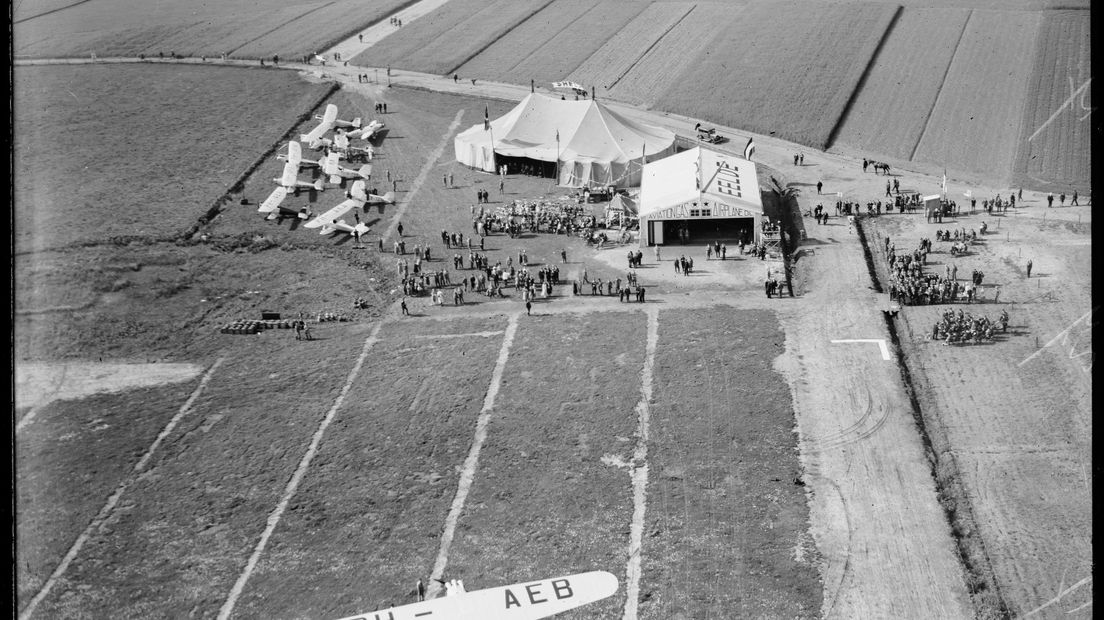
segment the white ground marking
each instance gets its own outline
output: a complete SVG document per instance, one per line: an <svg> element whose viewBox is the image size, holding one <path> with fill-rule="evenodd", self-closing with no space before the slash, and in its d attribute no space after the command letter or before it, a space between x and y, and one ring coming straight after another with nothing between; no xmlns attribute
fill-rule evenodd
<svg viewBox="0 0 1104 620"><path fill-rule="evenodd" d="M125 491L145 468L154 453L164 440L191 409L194 403L202 392L217 369L223 362L225 358L219 358L208 370L194 391L170 421L162 430L146 452L132 470L132 475L122 481L97 514L77 539L40 590L30 602L26 608L19 616L20 620L30 618L37 606L49 593L56 582L66 571L94 530L98 529L109 516Z"/></svg>
<svg viewBox="0 0 1104 620"><path fill-rule="evenodd" d="M490 337L505 333L502 329L496 331L489 331L475 332L456 334L440 334L418 335L414 337L421 339L430 338L451 338L474 337Z"/></svg>
<svg viewBox="0 0 1104 620"><path fill-rule="evenodd" d="M645 361L641 373L641 398L636 407L638 418L637 441L633 457L633 467L630 471L633 485L633 497L634 509L631 525L629 555L626 571L626 596L623 620L636 620L638 608L642 542L646 504L646 489L648 480L647 443L649 438L650 404L652 397L655 355L658 341L658 309L651 308L647 310L648 324Z"/></svg>
<svg viewBox="0 0 1104 620"><path fill-rule="evenodd" d="M1061 600L1064 596L1086 584L1093 580L1091 575L1086 577L1063 591L1049 601L1024 615L1023 617L1027 618L1054 604Z"/></svg>
<svg viewBox="0 0 1104 620"><path fill-rule="evenodd" d="M892 359L885 340L883 339L840 339L836 340L832 340L831 343L878 343L883 359L888 361Z"/></svg>
<svg viewBox="0 0 1104 620"><path fill-rule="evenodd" d="M397 227L416 193L427 178L430 171L435 167L436 163L441 157L452 136L459 127L464 112L463 108L457 112L453 121L443 136L440 144L430 155L418 176L414 181L394 217L384 236L385 239L392 239L396 232Z"/></svg>
<svg viewBox="0 0 1104 620"><path fill-rule="evenodd" d="M517 330L519 314L511 314L509 320L501 347L480 414L476 424L476 429L472 444L462 467L457 491L447 516L442 535L440 548L434 566L429 587L428 597L433 598L439 592L456 526L465 504L474 476L482 446L487 436L487 429L513 340Z"/></svg>
<svg viewBox="0 0 1104 620"><path fill-rule="evenodd" d="M284 493L276 507L268 517L266 527L245 567L219 612L218 620L224 620L230 616L237 601L264 551L270 537L277 526L291 499L295 494L299 485L316 453L325 432L355 381L370 351L378 339L378 334L383 324L378 323L367 338L361 352L349 374L347 380L338 396L315 432L307 450L286 487Z"/></svg>

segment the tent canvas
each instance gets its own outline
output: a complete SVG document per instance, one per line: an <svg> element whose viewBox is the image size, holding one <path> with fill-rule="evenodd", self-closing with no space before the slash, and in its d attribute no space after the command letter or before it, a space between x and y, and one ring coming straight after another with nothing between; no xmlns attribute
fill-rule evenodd
<svg viewBox="0 0 1104 620"><path fill-rule="evenodd" d="M619 186L639 186L643 162L664 157L674 152L675 134L667 130L630 120L591 100L572 101L557 99L538 93L531 93L506 115L491 121L489 131L482 122L462 132L454 140L455 157L460 163L489 172L495 172L495 154L547 162L558 162L558 181L561 186L572 187Z"/></svg>

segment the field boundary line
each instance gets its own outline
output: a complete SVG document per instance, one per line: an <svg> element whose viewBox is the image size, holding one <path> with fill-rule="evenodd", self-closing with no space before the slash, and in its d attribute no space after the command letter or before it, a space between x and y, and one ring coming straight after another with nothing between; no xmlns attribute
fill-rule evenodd
<svg viewBox="0 0 1104 620"><path fill-rule="evenodd" d="M665 37L699 6L694 3L675 23L668 28L658 37L640 54L636 58L611 84L605 87L606 92L612 90L621 79L626 75Z"/></svg>
<svg viewBox="0 0 1104 620"><path fill-rule="evenodd" d="M853 107L854 102L868 79L872 69L892 32L896 27L903 9L899 4L890 21L873 51L858 81L852 90L842 110L833 127L828 134L824 147L824 151L832 146L836 137L843 126Z"/></svg>
<svg viewBox="0 0 1104 620"><path fill-rule="evenodd" d="M434 598L441 590L442 581L457 523L464 509L466 498L472 485L482 446L487 436L487 428L491 419L494 405L508 358L517 329L520 313L510 314L508 323L480 414L477 420L474 437L460 474L457 491L446 519L441 538L441 544L431 575L427 598Z"/></svg>
<svg viewBox="0 0 1104 620"><path fill-rule="evenodd" d="M369 353L378 340L378 335L384 323L379 321L366 339L361 352L349 374L339 394L314 433L310 443L299 464L285 488L283 495L274 510L268 517L266 527L245 567L220 610L218 616L219 620L224 620L230 616L237 601L256 567L269 539L277 526L290 501L295 494L310 464L317 452L323 436L359 374Z"/></svg>
<svg viewBox="0 0 1104 620"><path fill-rule="evenodd" d="M549 37L545 42L535 48L512 65L504 74L509 74L535 54L543 47L556 38L563 32L569 29L578 21L597 8L601 4L595 3L587 8L575 18L566 24ZM541 9L532 15L534 16L548 8L551 5L546 5ZM511 31L517 29L516 25ZM517 25L521 26L524 21Z"/></svg>
<svg viewBox="0 0 1104 620"><path fill-rule="evenodd" d="M112 512L123 494L136 479L138 474L143 471L157 449L185 416L191 411L195 402L204 390L217 369L225 361L225 357L221 357L212 364L203 377L199 384L178 411L162 430L132 470L132 475L120 483L104 505L77 539L39 591L32 599L25 610L18 615L20 620L28 619L75 559L83 546L91 536L93 531L100 528Z"/></svg>
<svg viewBox="0 0 1104 620"><path fill-rule="evenodd" d="M311 13L324 9L332 4L337 4L337 0L331 0L320 7L308 9L289 21L284 22L257 35L253 38L241 44L226 52L226 57L230 57L235 52L241 49L247 45L265 37L288 25L292 24L306 17ZM157 43L145 48L144 52L157 44Z"/></svg>
<svg viewBox="0 0 1104 620"><path fill-rule="evenodd" d="M482 46L467 57L458 62L457 64L441 75L446 75L457 72L459 68L476 57L502 38L525 23L550 5L555 0L548 0L541 6L493 40Z"/></svg>
<svg viewBox="0 0 1104 620"><path fill-rule="evenodd" d="M970 13L964 21L962 29L956 42L954 51L941 79L936 98L933 100L932 105L925 117L922 130L908 157L908 161L913 161L923 139L929 126L930 119L940 100L943 94L946 80L954 63L965 32L973 16L974 10L970 8Z"/></svg>
<svg viewBox="0 0 1104 620"><path fill-rule="evenodd" d="M450 139L459 126L465 109L460 109L442 137L442 141L430 155L425 164L413 182L410 190L402 201L383 237L387 239L392 238L396 232L397 227L411 202L414 196L424 183L428 176L430 170L441 157Z"/></svg>
<svg viewBox="0 0 1104 620"><path fill-rule="evenodd" d="M12 22L12 26L28 21L54 13L66 10L90 1L92 0L78 0L78 1L68 5L49 10L39 14L17 20ZM12 12L19 7L15 6ZM21 0L20 4L22 4Z"/></svg>
<svg viewBox="0 0 1104 620"><path fill-rule="evenodd" d="M636 620L638 616L639 586L641 577L642 547L648 477L647 451L650 434L650 404L653 397L654 370L658 339L659 312L658 308L649 308L646 312L648 319L645 359L641 371L641 397L635 408L638 416L637 441L633 455L633 468L630 472L633 490L633 503L634 507L630 530L629 557L626 568L626 595L623 620Z"/></svg>

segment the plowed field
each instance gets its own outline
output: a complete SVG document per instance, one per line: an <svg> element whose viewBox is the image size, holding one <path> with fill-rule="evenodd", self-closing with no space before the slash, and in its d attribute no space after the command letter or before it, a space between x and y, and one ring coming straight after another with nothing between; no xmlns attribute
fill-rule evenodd
<svg viewBox="0 0 1104 620"><path fill-rule="evenodd" d="M940 92L914 154L915 160L988 175L1007 183L1011 175L1012 164L1021 140L1020 133L1025 102L1023 94L1027 90L1036 36L1041 18L1040 13L978 10L972 12Z"/></svg>
<svg viewBox="0 0 1104 620"><path fill-rule="evenodd" d="M525 83L532 78L539 84L545 84L564 79L598 49L609 38L648 6L645 2L626 2L622 0L603 0L581 15L544 44L534 49L510 70L506 77L513 83Z"/></svg>
<svg viewBox="0 0 1104 620"><path fill-rule="evenodd" d="M660 40L695 8L695 4L678 2L655 2L611 37L581 65L570 74L569 79L583 85L600 87L607 92Z"/></svg>
<svg viewBox="0 0 1104 620"><path fill-rule="evenodd" d="M962 9L905 8L893 26L843 120L834 142L843 145L903 160L910 160L936 99L970 12Z"/></svg>
<svg viewBox="0 0 1104 620"><path fill-rule="evenodd" d="M659 39L616 83L611 85L610 96L623 101L650 106L662 95L670 82L685 71L698 59L705 63L713 52L711 46L713 39L738 18L743 8L741 3L730 3L709 2L696 4L693 10L681 21Z"/></svg>
<svg viewBox="0 0 1104 620"><path fill-rule="evenodd" d="M594 7L593 0L556 0L525 21L496 41L478 55L462 65L457 72L464 76L499 81L514 82L512 70L542 46L566 28L570 27L576 19ZM551 84L541 84L547 88Z"/></svg>
<svg viewBox="0 0 1104 620"><path fill-rule="evenodd" d="M145 2L138 0L104 0L90 3L71 3L71 7L18 23L14 30L14 53L19 56L86 56L93 52L101 57L170 54L215 57L221 54L251 58L279 55L292 58L323 49L330 43L356 32L407 4L411 0L379 0L366 5L355 0L340 0L336 2L281 2L273 0L250 2L239 0L212 4L193 1L173 2Z"/></svg>
<svg viewBox="0 0 1104 620"><path fill-rule="evenodd" d="M655 104L657 108L781 138L823 149L898 7L881 4L834 4L815 2L754 2L726 29L692 60L688 69L678 74Z"/></svg>
<svg viewBox="0 0 1104 620"><path fill-rule="evenodd" d="M389 66L435 74L450 74L553 1L547 0L452 0L432 13L398 29L375 46L350 61L355 64L380 67Z"/></svg>
<svg viewBox="0 0 1104 620"><path fill-rule="evenodd" d="M1092 537L1092 322L1089 226L1041 224L1027 214L1036 207L1004 215L1001 227L1012 235L989 234L973 254L953 260L961 275L976 269L984 271L983 302L963 309L975 316L996 317L1003 308L1011 315L1008 332L989 345L944 346L927 338L946 306L916 306L905 308L902 336L924 414L943 461L955 461L1003 599L1013 617L1092 617L1093 542ZM898 247L912 247L923 237L932 238L939 225L916 218L875 219L879 232L891 235ZM927 262L939 274L950 259L945 243L937 243ZM1030 258L1036 267L1028 279L1023 267ZM998 287L1000 304L991 302Z"/></svg>
<svg viewBox="0 0 1104 620"><path fill-rule="evenodd" d="M1069 194L1071 188L1077 188L1084 194L1090 188L1092 127L1090 113L1092 107L1090 18L1089 11L1054 11L1045 13L1035 47L1034 64L1025 92L1026 101L1018 151L1014 166L1014 184Z"/></svg>

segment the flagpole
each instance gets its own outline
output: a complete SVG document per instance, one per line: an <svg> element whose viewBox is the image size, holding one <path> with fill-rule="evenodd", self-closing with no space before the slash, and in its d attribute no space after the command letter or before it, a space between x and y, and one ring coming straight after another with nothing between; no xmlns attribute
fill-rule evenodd
<svg viewBox="0 0 1104 620"><path fill-rule="evenodd" d="M500 174L497 164L494 148L493 130L489 118L489 107L485 107L485 126L490 135L491 149L491 156L492 166L496 175Z"/></svg>

